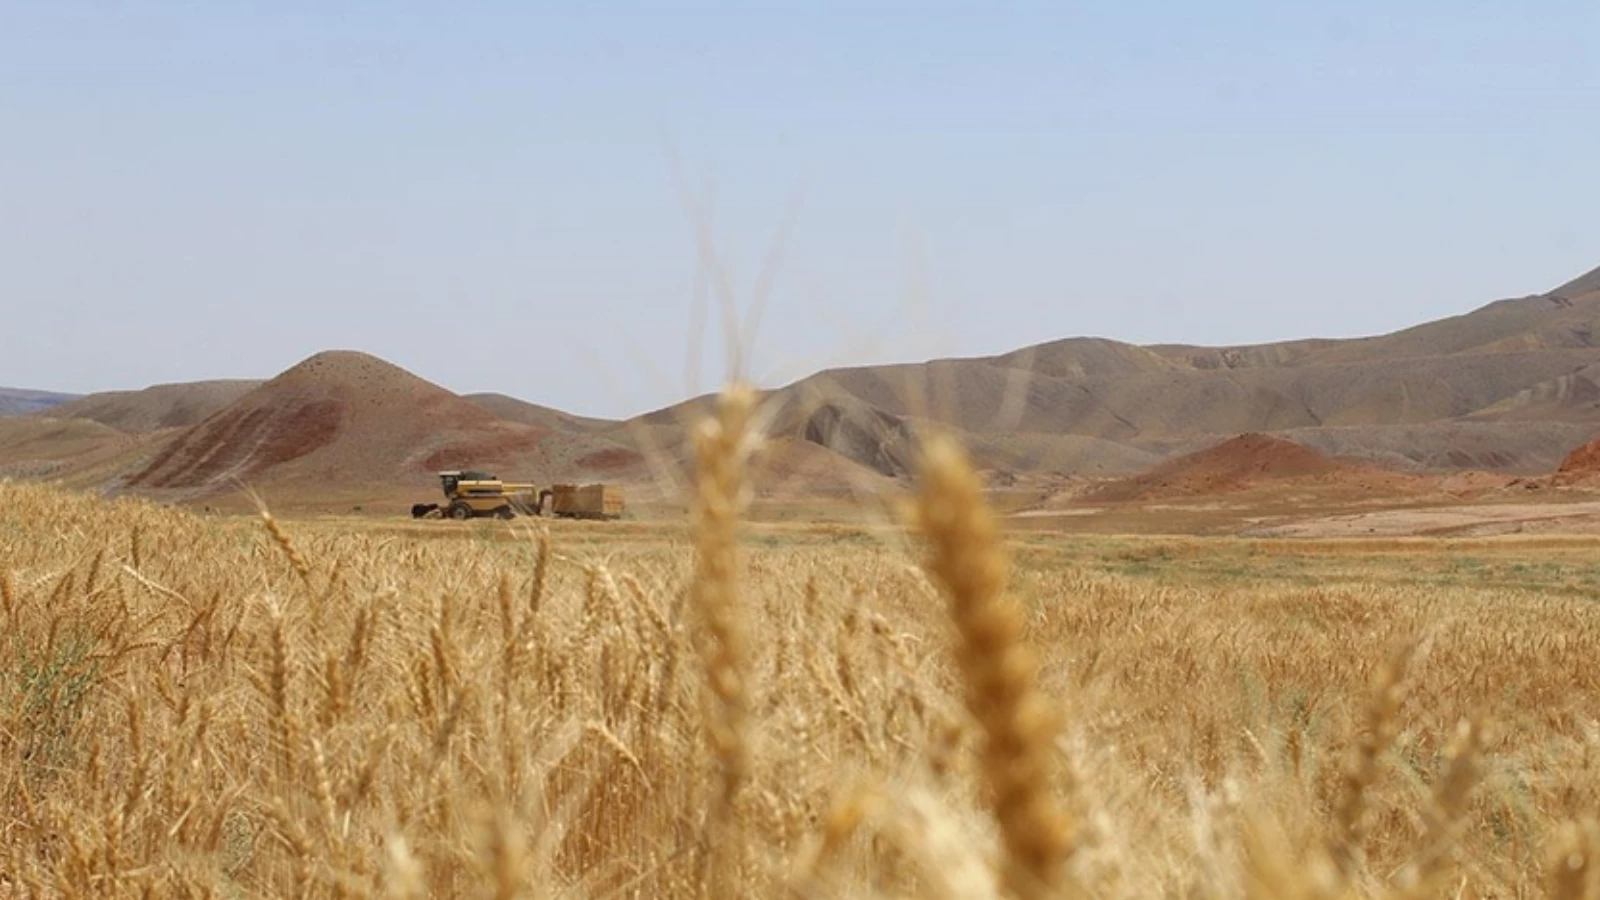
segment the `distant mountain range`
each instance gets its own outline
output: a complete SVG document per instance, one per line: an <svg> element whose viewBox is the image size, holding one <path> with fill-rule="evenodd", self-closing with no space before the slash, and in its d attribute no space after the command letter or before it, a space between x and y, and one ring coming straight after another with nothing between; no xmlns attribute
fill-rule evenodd
<svg viewBox="0 0 1600 900"><path fill-rule="evenodd" d="M792 414L777 417L788 433L813 435L855 461L888 475L903 470L904 433L920 419L964 432L979 459L1000 470L1087 475L1123 474L1246 432L1274 433L1331 455L1360 458L1398 469L1548 472L1572 448L1600 429L1600 273L1599 269L1547 293L1492 303L1475 311L1381 336L1346 340L1312 339L1236 347L1139 346L1098 338L1062 339L991 357L827 370L774 393ZM652 423L681 422L704 403L704 398L641 417Z"/></svg>
<svg viewBox="0 0 1600 900"><path fill-rule="evenodd" d="M0 387L0 416L21 415L42 411L76 399L77 395L33 390Z"/></svg>
<svg viewBox="0 0 1600 900"><path fill-rule="evenodd" d="M1235 347L1140 346L1099 338L1067 338L996 356L829 370L766 393L770 444L761 490L775 494L830 494L883 485L911 471L916 430L931 421L965 438L979 463L997 480L1128 475L1245 433L1267 433L1326 454L1400 470L1546 473L1600 430L1600 272L1599 268L1550 292L1496 302L1468 313L1372 338L1301 340ZM439 466L491 466L538 480L603 478L647 485L671 482L688 461L686 425L706 406L704 397L623 421L584 418L498 394L457 395L372 356L343 350L316 355L269 381L210 381L72 398L35 392L0 392L0 409L23 414L0 419L0 472L189 498L216 495L242 483L296 486L296 492L350 496L421 488Z"/></svg>

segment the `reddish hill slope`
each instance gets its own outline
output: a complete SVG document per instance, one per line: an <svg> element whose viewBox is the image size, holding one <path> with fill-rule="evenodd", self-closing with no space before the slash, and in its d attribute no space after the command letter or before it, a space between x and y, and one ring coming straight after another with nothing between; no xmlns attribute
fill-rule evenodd
<svg viewBox="0 0 1600 900"><path fill-rule="evenodd" d="M1327 479L1360 472L1361 468L1333 460L1310 448L1268 435L1252 433L1238 436L1208 448L1170 460L1143 474L1109 484L1086 493L1082 499L1093 502L1111 502L1237 492L1266 483L1313 479Z"/></svg>
<svg viewBox="0 0 1600 900"><path fill-rule="evenodd" d="M1558 478L1587 480L1600 475L1600 438L1595 438L1571 451L1562 461L1557 472Z"/></svg>
<svg viewBox="0 0 1600 900"><path fill-rule="evenodd" d="M619 423L615 421L579 416L493 392L461 395L467 400L491 412L499 418L553 431L586 432L597 432L615 428Z"/></svg>
<svg viewBox="0 0 1600 900"><path fill-rule="evenodd" d="M302 482L309 485L420 484L429 481L434 470L459 466L502 467L511 471L537 471L543 461L540 450L541 430L504 420L448 391L375 357L346 350L317 354L249 392L182 434L146 467L127 478L127 487L203 493L231 486L236 482Z"/></svg>

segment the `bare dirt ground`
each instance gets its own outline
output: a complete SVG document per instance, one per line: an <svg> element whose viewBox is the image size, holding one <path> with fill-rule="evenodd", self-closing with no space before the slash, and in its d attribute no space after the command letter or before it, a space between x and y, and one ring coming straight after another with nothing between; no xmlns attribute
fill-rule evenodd
<svg viewBox="0 0 1600 900"><path fill-rule="evenodd" d="M1014 530L1033 532L1059 531L1086 534L1225 535L1252 537L1296 537L1478 536L1520 534L1600 534L1600 494L1589 489L1552 486L1545 482L1514 483L1456 491L1437 489L1409 494L1370 494L1353 490L1330 490L1305 485L1276 489L1266 488L1180 500L1168 499L1158 502L1096 503L1086 498L1076 503L1018 510L1006 519Z"/></svg>
<svg viewBox="0 0 1600 900"><path fill-rule="evenodd" d="M1480 536L1510 534L1600 534L1600 499L1568 503L1529 503L1473 504L1427 508L1382 510L1324 516L1297 522L1249 528L1242 532L1246 536L1275 537L1323 537L1412 535L1435 536Z"/></svg>

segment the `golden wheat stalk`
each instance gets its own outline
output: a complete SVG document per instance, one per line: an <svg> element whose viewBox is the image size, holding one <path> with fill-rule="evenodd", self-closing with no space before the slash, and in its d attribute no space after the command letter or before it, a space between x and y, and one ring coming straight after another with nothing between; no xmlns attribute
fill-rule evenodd
<svg viewBox="0 0 1600 900"><path fill-rule="evenodd" d="M282 610L274 603L269 608L270 665L267 682L275 735L279 745L278 749L282 767L281 774L284 779L291 780L297 778L298 766L299 725L291 700L291 660Z"/></svg>
<svg viewBox="0 0 1600 900"><path fill-rule="evenodd" d="M1367 808L1370 794L1379 776L1383 754L1393 741L1398 731L1397 717L1404 697L1404 677L1415 648L1407 646L1395 652L1374 671L1371 694L1365 711L1366 717L1363 730L1357 735L1355 748L1343 775L1343 790L1335 812L1335 829L1332 853L1342 872L1349 878L1363 861Z"/></svg>
<svg viewBox="0 0 1600 900"><path fill-rule="evenodd" d="M748 429L756 401L752 389L738 384L728 387L718 400L715 416L702 423L695 433L696 469L691 517L691 536L698 555L688 598L704 626L698 645L706 681L706 725L719 780L711 811L715 828L730 824L737 794L749 776L749 658L745 618L739 595L738 523L746 498L745 466L749 449ZM729 864L712 873L722 895L730 892ZM729 846L731 835L713 835L714 849Z"/></svg>
<svg viewBox="0 0 1600 900"><path fill-rule="evenodd" d="M1454 845L1458 838L1471 795L1481 776L1481 755L1483 743L1483 724L1475 718L1460 721L1445 754L1446 766L1433 787L1431 801L1423 811L1425 829L1418 855L1401 873L1399 881L1409 896L1429 896L1438 891L1438 882L1448 874Z"/></svg>
<svg viewBox="0 0 1600 900"><path fill-rule="evenodd" d="M1019 899L1056 895L1067 880L1064 865L1075 846L1074 825L1052 794L1054 739L1059 723L1050 701L1036 686L1037 660L1023 639L1024 617L1019 604L1005 593L1007 563L977 477L963 449L948 437L934 436L924 442L919 477L918 522L930 545L926 567L949 596L950 612L960 636L959 661L966 686L967 706L987 736L983 754L984 775L993 793L993 813L1001 833L1005 855L1001 876L1006 892Z"/></svg>
<svg viewBox="0 0 1600 900"><path fill-rule="evenodd" d="M263 505L260 509L260 515L271 538L284 554L300 578L309 586L311 577L311 567L305 558L297 549L289 535L280 524Z"/></svg>
<svg viewBox="0 0 1600 900"><path fill-rule="evenodd" d="M548 529L541 529L537 536L535 566L529 591L528 608L530 620L538 615L545 594L551 556L551 541Z"/></svg>

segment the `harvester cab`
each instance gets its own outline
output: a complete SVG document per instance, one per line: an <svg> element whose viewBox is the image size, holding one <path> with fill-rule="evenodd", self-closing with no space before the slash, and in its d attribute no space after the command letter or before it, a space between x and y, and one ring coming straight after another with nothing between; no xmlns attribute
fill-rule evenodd
<svg viewBox="0 0 1600 900"><path fill-rule="evenodd" d="M447 499L454 499L462 493L481 493L489 491L499 492L503 485L498 476L489 473L470 471L446 471L438 473L443 491Z"/></svg>

